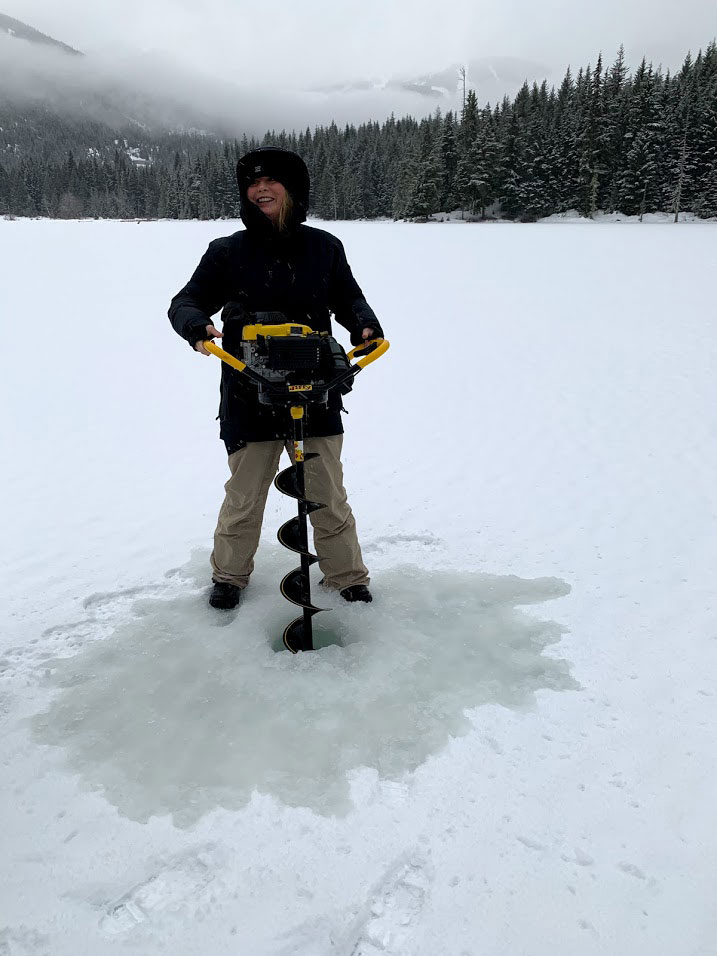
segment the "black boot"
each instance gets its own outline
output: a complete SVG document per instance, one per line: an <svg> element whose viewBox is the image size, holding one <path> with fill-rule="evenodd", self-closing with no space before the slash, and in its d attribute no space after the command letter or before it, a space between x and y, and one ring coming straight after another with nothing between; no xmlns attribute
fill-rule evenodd
<svg viewBox="0 0 717 956"><path fill-rule="evenodd" d="M215 608L227 610L235 608L239 604L241 593L241 588L233 584L220 582L214 582L213 587L209 596L209 605Z"/></svg>
<svg viewBox="0 0 717 956"><path fill-rule="evenodd" d="M359 584L342 589L340 592L341 597L348 602L361 602L368 603L372 601L372 596L367 586Z"/></svg>

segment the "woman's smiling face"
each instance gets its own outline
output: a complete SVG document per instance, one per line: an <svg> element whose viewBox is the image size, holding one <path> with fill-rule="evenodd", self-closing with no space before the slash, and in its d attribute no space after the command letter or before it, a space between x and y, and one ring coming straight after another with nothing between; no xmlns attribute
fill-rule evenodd
<svg viewBox="0 0 717 956"><path fill-rule="evenodd" d="M249 201L260 208L273 221L278 216L284 202L286 190L283 184L268 176L259 176L249 186L247 190L247 197Z"/></svg>

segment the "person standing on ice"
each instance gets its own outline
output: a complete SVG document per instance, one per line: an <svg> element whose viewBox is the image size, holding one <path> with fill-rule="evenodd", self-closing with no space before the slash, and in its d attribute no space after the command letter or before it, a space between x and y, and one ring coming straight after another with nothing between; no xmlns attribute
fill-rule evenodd
<svg viewBox="0 0 717 956"><path fill-rule="evenodd" d="M302 159L291 151L267 146L250 152L237 163L237 179L241 197L240 214L246 229L212 242L186 286L172 300L168 314L175 331L197 351L209 355L202 342L222 336L224 350L238 355L243 326L254 321L255 312L280 312L288 322L307 324L315 331L331 333L330 313L349 332L352 346L383 335L382 328L353 276L340 241L327 232L305 225L310 187L309 173ZM292 448L292 422L286 410L259 403L255 387L226 364L222 363L220 414L220 436L225 442L231 474L218 518L211 561L213 585L208 602L217 609L235 608L253 570L268 490L277 471L282 450ZM343 437L340 394L334 389L326 407L313 406L307 424L306 451L320 454L306 464L307 494L327 506L310 515L324 586L338 590L345 601L372 601L368 571L363 562L354 519L344 488L340 456ZM219 331L210 320L221 308L223 331Z"/></svg>

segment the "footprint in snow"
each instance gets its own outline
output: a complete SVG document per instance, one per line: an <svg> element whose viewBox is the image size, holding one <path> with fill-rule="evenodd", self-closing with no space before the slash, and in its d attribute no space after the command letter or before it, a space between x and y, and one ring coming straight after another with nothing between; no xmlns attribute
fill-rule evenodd
<svg viewBox="0 0 717 956"><path fill-rule="evenodd" d="M115 605L118 601L134 599L142 595L146 595L154 593L160 593L163 589L161 585L152 584L150 585L142 585L123 589L115 591L99 592L93 593L83 600L83 605L84 609L102 608Z"/></svg>
<svg viewBox="0 0 717 956"><path fill-rule="evenodd" d="M196 852L177 856L166 865L140 883L136 885L108 906L100 922L100 929L106 936L117 936L126 933L161 912L177 910L189 901L195 901L198 894L214 879L215 869L212 861L210 847Z"/></svg>
<svg viewBox="0 0 717 956"><path fill-rule="evenodd" d="M363 547L369 553L383 553L392 548L407 546L434 549L442 547L442 540L431 533L407 533L397 532L375 538L369 541Z"/></svg>
<svg viewBox="0 0 717 956"><path fill-rule="evenodd" d="M646 880L646 875L637 865L627 862L618 862L618 867L621 871L638 879L642 880Z"/></svg>
<svg viewBox="0 0 717 956"><path fill-rule="evenodd" d="M359 925L356 929L357 939L350 956L411 956L415 953L416 935L415 930L430 891L430 867L426 860L417 855L393 865L370 896Z"/></svg>

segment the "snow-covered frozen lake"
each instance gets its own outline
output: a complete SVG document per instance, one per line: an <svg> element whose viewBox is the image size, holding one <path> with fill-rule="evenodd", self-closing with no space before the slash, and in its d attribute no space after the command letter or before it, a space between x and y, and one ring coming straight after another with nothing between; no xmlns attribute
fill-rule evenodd
<svg viewBox="0 0 717 956"><path fill-rule="evenodd" d="M240 610L224 619L205 607L209 548L228 468L216 429L219 362L193 353L170 329L165 309L212 239L238 228L232 223L17 222L1 221L3 519L0 738L0 956L154 956L400 956L708 956L717 949L714 897L716 770L717 366L714 278L717 224L548 223L533 225L331 224L391 342L391 351L361 376L347 402L344 472L376 598L371 606L335 605L315 623L345 645L294 657L275 648L292 611L277 583L297 561L274 541L293 504L272 490L254 577Z"/></svg>

